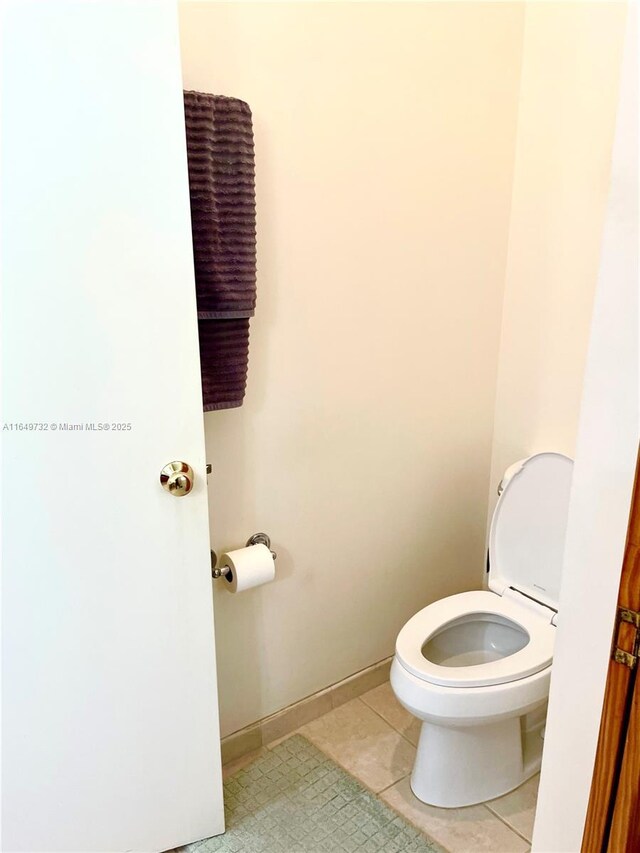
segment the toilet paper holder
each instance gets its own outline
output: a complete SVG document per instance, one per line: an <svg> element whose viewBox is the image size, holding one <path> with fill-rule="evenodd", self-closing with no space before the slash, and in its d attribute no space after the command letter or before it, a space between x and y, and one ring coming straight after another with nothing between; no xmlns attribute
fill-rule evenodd
<svg viewBox="0 0 640 853"><path fill-rule="evenodd" d="M249 547L258 544L263 544L269 549L274 560L277 558L277 554L271 548L271 541L269 535L265 533L260 532L252 535L247 541L245 547ZM229 566L216 567L218 558L215 551L211 549L211 562L212 578L217 579L228 574L230 570Z"/></svg>

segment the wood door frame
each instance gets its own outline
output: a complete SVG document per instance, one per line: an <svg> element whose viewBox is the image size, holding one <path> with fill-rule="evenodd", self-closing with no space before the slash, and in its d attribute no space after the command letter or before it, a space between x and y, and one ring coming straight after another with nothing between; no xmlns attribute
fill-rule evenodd
<svg viewBox="0 0 640 853"><path fill-rule="evenodd" d="M636 651L636 627L616 618L611 657L609 664L593 777L581 849L583 853L617 853L640 849L627 844L640 843L640 827L638 821L640 810L640 684L637 664L633 669L613 659L613 651L617 648L630 654ZM630 512L627 537L619 590L617 607L640 612L640 461L639 457Z"/></svg>

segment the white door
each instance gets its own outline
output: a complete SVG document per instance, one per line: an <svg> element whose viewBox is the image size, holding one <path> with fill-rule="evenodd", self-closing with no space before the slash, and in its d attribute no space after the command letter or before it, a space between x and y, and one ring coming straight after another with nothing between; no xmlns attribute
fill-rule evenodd
<svg viewBox="0 0 640 853"><path fill-rule="evenodd" d="M176 7L166 0L10 0L3 12L3 432L3 562L2 801L3 851L158 851L223 831L223 823L203 427ZM183 498L171 495L159 485L161 467L174 460L189 462L195 473L195 489Z"/></svg>

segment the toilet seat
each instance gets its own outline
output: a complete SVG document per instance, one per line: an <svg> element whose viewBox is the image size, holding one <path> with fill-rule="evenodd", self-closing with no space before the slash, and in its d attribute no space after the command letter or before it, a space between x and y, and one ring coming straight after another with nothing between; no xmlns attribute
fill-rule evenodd
<svg viewBox="0 0 640 853"><path fill-rule="evenodd" d="M551 666L556 629L550 623L551 611L542 609L538 612L532 607L490 591L472 591L458 594L436 601L415 614L404 626L397 638L396 655L401 665L415 676L429 683L450 687L480 687L519 680ZM514 623L528 634L529 640L521 650L492 662L466 666L442 666L426 659L422 653L422 648L427 641L454 620L481 614L495 615Z"/></svg>

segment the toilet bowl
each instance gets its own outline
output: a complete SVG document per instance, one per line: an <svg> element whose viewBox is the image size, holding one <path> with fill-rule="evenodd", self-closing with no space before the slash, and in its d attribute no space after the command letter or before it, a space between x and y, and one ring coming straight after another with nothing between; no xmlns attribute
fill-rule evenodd
<svg viewBox="0 0 640 853"><path fill-rule="evenodd" d="M512 465L505 473L490 530L488 590L458 593L430 604L409 619L398 635L390 682L400 703L423 722L411 781L412 790L422 802L441 807L458 807L483 802L511 791L535 773L540 766L556 626L563 553L573 462L561 453L539 453Z"/></svg>

